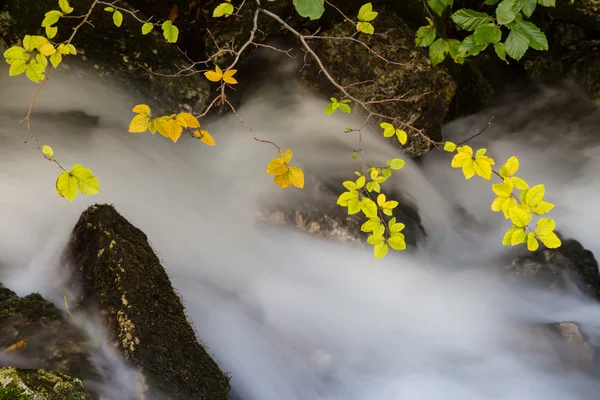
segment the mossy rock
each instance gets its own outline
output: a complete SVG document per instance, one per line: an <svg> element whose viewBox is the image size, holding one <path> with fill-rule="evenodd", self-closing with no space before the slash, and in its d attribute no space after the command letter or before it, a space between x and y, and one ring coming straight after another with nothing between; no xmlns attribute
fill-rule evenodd
<svg viewBox="0 0 600 400"><path fill-rule="evenodd" d="M62 374L43 370L12 368L0 368L0 400L91 400L92 396L86 391L81 380Z"/></svg>
<svg viewBox="0 0 600 400"><path fill-rule="evenodd" d="M173 399L226 400L229 395L229 380L202 345L198 343L194 330L188 321L180 298L176 293L165 270L149 244L145 234L126 220L111 205L96 205L87 209L81 216L73 231L68 251L68 257L78 272L82 291L81 305L93 304L99 307L114 341L126 360L137 367L148 379L150 390L171 394Z"/></svg>
<svg viewBox="0 0 600 400"><path fill-rule="evenodd" d="M5 351L25 360L25 366L32 368L46 369L65 373L82 379L93 377L96 372L89 359L87 351L85 338L75 327L65 320L59 310L51 303L45 300L38 294L33 294L23 297L19 297L13 292L0 284L0 347ZM7 360L3 360L2 365L6 366Z"/></svg>
<svg viewBox="0 0 600 400"><path fill-rule="evenodd" d="M79 52L77 56L65 57L65 65L88 65L98 70L101 75L109 75L141 95L147 96L164 112L174 112L182 110L200 110L206 107L210 89L208 83L201 74L180 78L162 77L147 71L151 70L161 74L173 74L179 70L175 65L185 66L187 61L177 49L175 44L167 43L159 27L145 37L141 33L141 23L126 14L121 28L115 27L110 13L103 11L104 6L98 6L90 18L91 24L85 24L79 30L73 42ZM46 12L58 8L58 2L54 0L5 0L4 12L10 17L10 26L0 23L0 37L9 45L19 44L25 34L44 34L41 24ZM58 24L59 32L54 41L59 42L69 37L75 24L79 23L79 19L61 19ZM81 0L72 4L75 8L74 16L89 10L92 0ZM125 2L120 2L120 7L128 7ZM138 13L139 18L145 19L145 15Z"/></svg>
<svg viewBox="0 0 600 400"><path fill-rule="evenodd" d="M451 77L443 67L434 67L424 53L414 47L414 32L405 25L399 16L381 7L375 24L378 35L361 35L357 36L375 52L387 60L404 64L400 65L387 63L383 60L375 56L360 44L349 40L312 40L311 44L333 78L353 96L364 101L374 101L398 98L403 100L372 104L372 108L376 113L398 119L419 129L428 137L435 140L441 140L441 126L446 116L451 101L455 93L456 85ZM306 57L310 65L303 72L302 77L310 86L328 97L340 97L340 93L327 79L310 57ZM407 144L402 148L412 157L420 156L430 150L431 144L418 133L411 130ZM326 36L349 37L355 33L355 26L345 21L337 24L332 28L319 34ZM371 122L379 124L379 120L372 118ZM393 142L400 146L399 142L394 138ZM359 112L360 108L356 105L355 112Z"/></svg>

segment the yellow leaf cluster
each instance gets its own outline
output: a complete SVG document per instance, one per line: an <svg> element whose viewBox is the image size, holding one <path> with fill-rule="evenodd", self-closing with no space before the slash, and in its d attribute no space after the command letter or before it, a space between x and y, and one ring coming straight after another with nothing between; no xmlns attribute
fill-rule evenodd
<svg viewBox="0 0 600 400"><path fill-rule="evenodd" d="M94 195L100 192L98 179L95 177L90 169L84 167L80 164L76 164L72 166L71 171L63 171L58 177L56 183L56 189L59 195L69 201L73 201L77 196L79 192L86 195Z"/></svg>
<svg viewBox="0 0 600 400"><path fill-rule="evenodd" d="M395 134L402 145L406 144L407 140L407 134L404 130L395 128L392 124L386 123L384 122L380 124L380 126L384 131L384 137L388 138L389 137L393 137Z"/></svg>
<svg viewBox="0 0 600 400"><path fill-rule="evenodd" d="M299 168L288 164L292 160L293 152L288 148L285 153L280 149L280 157L272 159L267 166L267 174L274 175L274 182L282 188L287 188L291 184L299 188L304 188L304 172Z"/></svg>
<svg viewBox="0 0 600 400"><path fill-rule="evenodd" d="M218 82L222 80L226 83L233 85L239 83L233 76L238 70L233 69L223 72L217 64L214 71L208 71L204 73L205 77L209 80L213 82Z"/></svg>
<svg viewBox="0 0 600 400"><path fill-rule="evenodd" d="M456 148L457 153L452 160L451 165L454 168L462 168L465 179L469 180L476 174L487 180L490 180L492 175L492 166L496 163L492 158L485 155L487 150L483 148L478 150L473 158L473 149L467 145Z"/></svg>
<svg viewBox="0 0 600 400"><path fill-rule="evenodd" d="M189 113L184 112L167 116L163 116L155 118L152 117L151 110L149 106L145 104L138 104L132 110L136 114L130 122L129 132L134 133L141 133L148 130L153 134L158 131L164 137L170 139L175 143L179 140L184 129L189 129L200 128L200 123L196 117ZM205 130L194 130L191 134L209 146L215 146L215 139Z"/></svg>

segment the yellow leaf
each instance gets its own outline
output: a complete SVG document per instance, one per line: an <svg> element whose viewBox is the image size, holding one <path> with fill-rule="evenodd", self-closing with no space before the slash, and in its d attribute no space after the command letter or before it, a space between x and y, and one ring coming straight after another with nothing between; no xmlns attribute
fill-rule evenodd
<svg viewBox="0 0 600 400"><path fill-rule="evenodd" d="M497 212L502 211L503 206L505 202L509 199L509 197L503 196L498 196L493 202L491 206L492 211Z"/></svg>
<svg viewBox="0 0 600 400"><path fill-rule="evenodd" d="M511 197L502 205L502 210L504 214L505 219L509 219L510 208L511 209L517 207L517 200L512 197Z"/></svg>
<svg viewBox="0 0 600 400"><path fill-rule="evenodd" d="M514 186L517 190L525 190L529 189L529 185L522 179L518 177L514 176L510 178Z"/></svg>
<svg viewBox="0 0 600 400"><path fill-rule="evenodd" d="M537 206L531 207L531 209L535 214L540 215L550 212L555 206L551 202L541 201Z"/></svg>
<svg viewBox="0 0 600 400"><path fill-rule="evenodd" d="M286 188L291 184L290 180L289 171L285 173L280 175L276 175L274 178L274 182L279 186L282 188Z"/></svg>
<svg viewBox="0 0 600 400"><path fill-rule="evenodd" d="M512 236L515 231L514 227L506 232L503 238L502 243L504 245L511 245L511 240Z"/></svg>
<svg viewBox="0 0 600 400"><path fill-rule="evenodd" d="M404 238L402 234L395 234L388 239L388 244L392 249L397 250L405 250L406 248L406 243Z"/></svg>
<svg viewBox="0 0 600 400"><path fill-rule="evenodd" d="M66 171L63 171L58 177L56 183L56 189L59 195L69 201L73 201L78 194L77 187L77 180L73 177Z"/></svg>
<svg viewBox="0 0 600 400"><path fill-rule="evenodd" d="M514 229L514 231L511 237L511 246L513 246L526 242L527 238L527 236L525 230L521 228L522 229Z"/></svg>
<svg viewBox="0 0 600 400"><path fill-rule="evenodd" d="M81 164L74 164L69 174L77 180L77 186L82 193L86 195L94 195L100 192L99 183L96 177L93 175L91 170L82 166Z"/></svg>
<svg viewBox="0 0 600 400"><path fill-rule="evenodd" d="M208 71L204 73L205 77L209 80L215 82L217 82L221 80L223 76L223 73L219 66L215 66L215 71Z"/></svg>
<svg viewBox="0 0 600 400"><path fill-rule="evenodd" d="M71 44L60 44L57 49L60 54L64 55L73 54L71 55L76 55L76 51L75 47Z"/></svg>
<svg viewBox="0 0 600 400"><path fill-rule="evenodd" d="M470 157L474 156L473 155L473 151L471 147L467 145L463 145L465 146L457 147L457 151L460 153L462 153L466 154Z"/></svg>
<svg viewBox="0 0 600 400"><path fill-rule="evenodd" d="M352 191L345 192L343 193L338 197L337 204L341 206L348 206L348 204L351 200L355 198L357 199L358 197L358 193L354 190L350 190Z"/></svg>
<svg viewBox="0 0 600 400"><path fill-rule="evenodd" d="M530 206L534 207L540 204L543 199L545 192L545 188L543 184L539 184L530 188L525 197L525 203Z"/></svg>
<svg viewBox="0 0 600 400"><path fill-rule="evenodd" d="M458 152L452 159L451 166L454 168L462 168L462 167L467 160L472 160L471 156L465 153Z"/></svg>
<svg viewBox="0 0 600 400"><path fill-rule="evenodd" d="M270 161L270 162L267 167L267 174L271 174L277 176L287 174L289 170L289 168L287 164L283 162L284 161L280 158L275 158Z"/></svg>
<svg viewBox="0 0 600 400"><path fill-rule="evenodd" d="M4 352L11 352L19 350L24 348L27 347L27 341L22 339L5 348Z"/></svg>
<svg viewBox="0 0 600 400"><path fill-rule="evenodd" d="M360 176L356 181L356 185L357 189L359 189L361 188L365 185L366 181L366 180L365 176Z"/></svg>
<svg viewBox="0 0 600 400"><path fill-rule="evenodd" d="M304 186L304 175L303 171L299 168L294 166L289 166L289 179L291 183L295 186L299 188L303 188Z"/></svg>
<svg viewBox="0 0 600 400"><path fill-rule="evenodd" d="M361 209L367 218L372 219L378 218L377 211L377 205L370 199L366 197L364 197L361 201Z"/></svg>
<svg viewBox="0 0 600 400"><path fill-rule="evenodd" d="M58 27L54 26L46 26L45 29L46 36L50 39L52 39L56 36L58 31Z"/></svg>
<svg viewBox="0 0 600 400"><path fill-rule="evenodd" d="M472 158L468 158L470 159L465 160L462 170L466 180L468 180L472 178L475 174L474 161Z"/></svg>
<svg viewBox="0 0 600 400"><path fill-rule="evenodd" d="M54 152L53 154L53 150L50 146L44 145L42 148L42 152L47 158L52 159Z"/></svg>
<svg viewBox="0 0 600 400"><path fill-rule="evenodd" d="M382 241L374 245L374 255L376 259L379 259L383 257L387 254L388 250L388 244L383 241Z"/></svg>
<svg viewBox="0 0 600 400"><path fill-rule="evenodd" d="M499 173L503 178L509 177L513 175L518 171L519 167L519 162L517 158L513 156L508 159L504 166L500 168Z"/></svg>
<svg viewBox="0 0 600 400"><path fill-rule="evenodd" d="M349 200L347 205L348 209L348 213L349 215L353 215L359 213L361 210L362 204L360 200L356 197Z"/></svg>
<svg viewBox="0 0 600 400"><path fill-rule="evenodd" d="M150 116L151 114L151 110L149 106L145 104L138 104L131 110L135 113L144 114L142 115Z"/></svg>
<svg viewBox="0 0 600 400"><path fill-rule="evenodd" d="M492 187L493 192L497 195L507 197L511 195L513 190L513 184L511 180L509 179L505 179L503 184L493 184Z"/></svg>
<svg viewBox="0 0 600 400"><path fill-rule="evenodd" d="M176 122L183 127L188 128L196 128L200 127L200 124L196 117L195 118L192 114L186 113L181 113L176 116Z"/></svg>
<svg viewBox="0 0 600 400"><path fill-rule="evenodd" d="M400 143L403 145L407 142L407 134L404 130L398 129L396 129L395 133Z"/></svg>
<svg viewBox="0 0 600 400"><path fill-rule="evenodd" d="M204 130L199 130L201 131L194 131L193 134L200 139L201 142L211 147L216 145L215 139L214 138L208 131Z"/></svg>
<svg viewBox="0 0 600 400"><path fill-rule="evenodd" d="M224 72L223 75L223 81L229 84L236 84L239 82L232 76L238 71L234 69L233 70L229 70Z"/></svg>
<svg viewBox="0 0 600 400"><path fill-rule="evenodd" d="M527 238L527 247L529 251L535 251L539 248L539 244L536 238L535 233L531 232L529 232Z"/></svg>
<svg viewBox="0 0 600 400"><path fill-rule="evenodd" d="M547 235L553 232L555 228L555 222L553 219L545 218L540 218L536 226L535 232L538 236L542 236Z"/></svg>
<svg viewBox="0 0 600 400"><path fill-rule="evenodd" d="M282 159L284 163L289 163L291 160L293 156L291 149L287 149L285 153L284 152L280 150L280 154Z"/></svg>
<svg viewBox="0 0 600 400"><path fill-rule="evenodd" d="M174 143L178 140L182 133L182 127L173 119L169 117L163 117L155 119L155 126L160 134L167 138L170 138Z"/></svg>
<svg viewBox="0 0 600 400"><path fill-rule="evenodd" d="M543 235L539 235L538 233L538 237L543 244L547 247L551 249L557 248L561 246L561 241L558 237L554 232L550 232L550 233Z"/></svg>
<svg viewBox="0 0 600 400"><path fill-rule="evenodd" d="M519 207L509 209L509 216L513 224L518 227L523 228L528 224L531 219L531 215Z"/></svg>
<svg viewBox="0 0 600 400"><path fill-rule="evenodd" d="M156 128L155 124L154 119L150 119L148 122L147 126L149 131L152 133L150 134L155 134L156 132Z"/></svg>
<svg viewBox="0 0 600 400"><path fill-rule="evenodd" d="M359 31L366 34L371 34L371 36L374 32L374 27L370 22L360 21L359 21L356 26L358 31Z"/></svg>
<svg viewBox="0 0 600 400"><path fill-rule="evenodd" d="M149 119L146 115L141 114L137 114L132 120L129 127L129 132L132 133L139 133L144 132L148 129L148 125Z"/></svg>
<svg viewBox="0 0 600 400"><path fill-rule="evenodd" d="M457 146L456 144L450 141L446 141L444 145L443 149L448 152L453 152L456 150Z"/></svg>
<svg viewBox="0 0 600 400"><path fill-rule="evenodd" d="M385 194L382 193L378 195L377 200L377 204L381 207L385 204L386 200L386 198Z"/></svg>
<svg viewBox="0 0 600 400"><path fill-rule="evenodd" d="M474 160L473 165L474 169L477 174L483 178L487 180L490 180L492 175L492 170L491 166L489 162L486 158L480 157L478 157Z"/></svg>
<svg viewBox="0 0 600 400"><path fill-rule="evenodd" d="M39 47L38 51L45 56L50 56L56 52L57 51L51 43L46 43L43 45Z"/></svg>

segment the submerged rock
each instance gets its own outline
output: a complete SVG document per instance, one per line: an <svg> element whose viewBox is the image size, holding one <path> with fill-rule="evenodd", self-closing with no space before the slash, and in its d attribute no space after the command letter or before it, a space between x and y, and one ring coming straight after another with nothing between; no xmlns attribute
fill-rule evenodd
<svg viewBox="0 0 600 400"><path fill-rule="evenodd" d="M405 25L399 16L382 7L375 23L378 35L360 35L359 38L375 52L385 59L399 64L388 63L373 54L360 44L350 40L314 40L310 42L326 68L335 80L353 96L364 101L374 101L394 99L399 100L371 104L372 109L377 113L398 119L422 130L425 135L435 140L441 140L441 125L444 120L455 92L456 85L445 69L432 66L427 56L414 46L414 32ZM305 68L302 77L309 85L330 97L340 97L340 93L327 79L312 59L306 57L310 67ZM409 132L409 139L403 149L412 157L426 153L430 148L429 142L415 132ZM356 28L348 22L341 22L319 35L328 36L349 37L355 33ZM370 122L380 122L373 118ZM355 107L355 112L359 112L359 108Z"/></svg>
<svg viewBox="0 0 600 400"><path fill-rule="evenodd" d="M95 371L89 359L84 336L72 325L67 322L56 307L51 303L45 300L38 294L33 294L23 297L19 297L13 292L0 284L0 347L5 350L0 358L0 366L15 366L56 371L83 379L92 377Z"/></svg>
<svg viewBox="0 0 600 400"><path fill-rule="evenodd" d="M97 305L106 321L109 331L126 360L139 368L146 378L149 387L174 399L197 399L214 400L227 399L229 395L229 379L198 341L193 329L187 319L181 300L174 290L167 274L151 247L145 234L126 220L111 205L95 205L85 211L74 228L67 255L78 271L83 291L80 303Z"/></svg>
<svg viewBox="0 0 600 400"><path fill-rule="evenodd" d="M42 370L10 368L0 368L0 398L8 400L91 400L92 396L86 391L81 380L58 373Z"/></svg>

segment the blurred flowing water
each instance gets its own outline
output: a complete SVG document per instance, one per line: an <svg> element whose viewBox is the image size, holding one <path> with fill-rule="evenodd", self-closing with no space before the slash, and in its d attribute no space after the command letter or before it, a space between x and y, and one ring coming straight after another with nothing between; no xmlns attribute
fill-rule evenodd
<svg viewBox="0 0 600 400"><path fill-rule="evenodd" d="M600 320L599 305L577 293L562 295L507 283L492 269L501 260L508 262L521 252L499 245L508 222L488 209L494 197L488 183L476 178L466 183L460 171L450 168L451 154L432 151L419 166L407 159L407 166L385 185L400 191L416 206L428 237L415 252L393 252L378 262L367 247L315 238L284 228L266 228L255 223L256 212L265 204L299 204L312 200L294 187L281 192L265 173L266 164L275 154L271 146L256 143L235 116L229 114L202 125L215 136L218 145L212 149L185 136L175 145L158 135L126 133L133 105L143 102L90 72L81 80L56 72L36 101L31 127L42 143L50 145L65 168L79 162L92 169L100 181L101 193L93 197L80 196L71 204L60 198L53 188L59 170L41 157L33 143L24 144L26 129L20 124L35 86L22 78L9 78L5 67L0 69L0 219L0 281L22 295L36 291L62 305L60 254L78 217L89 204L106 201L147 234L184 301L198 335L231 378L236 399L271 400L509 399L586 399L597 395L600 382L589 376L550 367L545 354L528 345L523 325L570 320L594 328ZM506 99L505 104L482 114L454 122L443 128L446 139L459 141L485 126L493 114L495 123L471 143L475 147L486 146L499 163L515 154L521 161L521 176L532 184L545 183L560 233L577 239L598 255L596 198L600 193L598 137L599 114L570 87L556 87ZM294 163L304 169L307 176L323 180L351 178L358 163L350 158L357 137L343 133L344 127L361 123L358 115L323 116L325 102L288 83L262 88L238 110L240 115L258 136L294 150ZM103 393L105 399L122 400L132 388L133 381L116 372L129 369L106 345L97 350L98 360L112 373ZM366 137L365 152L374 165L394 157L398 152L374 135ZM104 334L91 317L81 323L101 342ZM458 209L471 213L467 219Z"/></svg>

